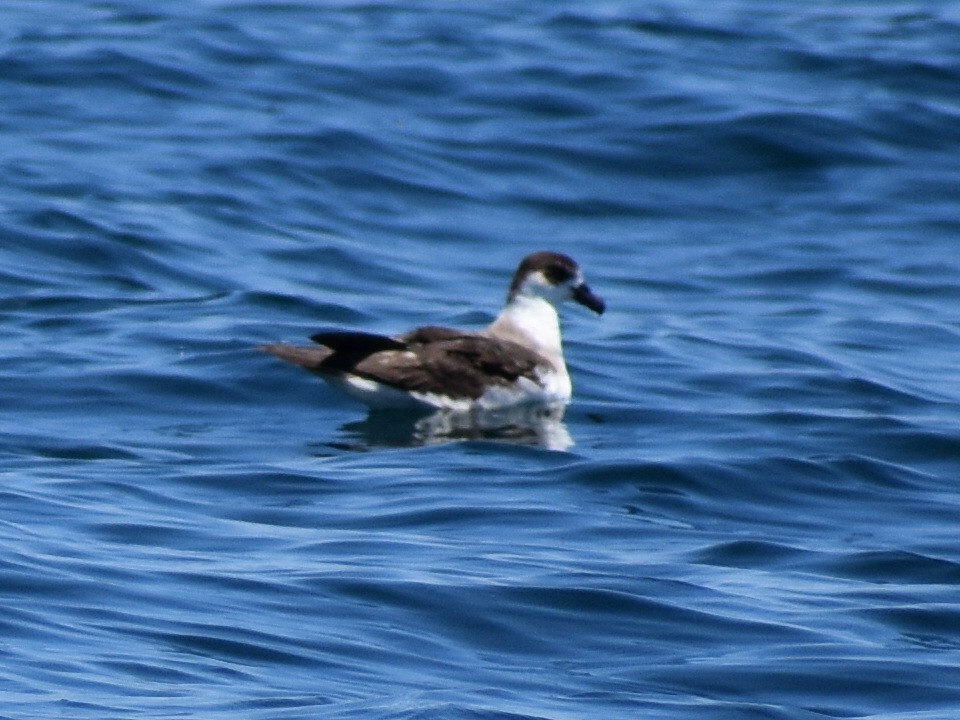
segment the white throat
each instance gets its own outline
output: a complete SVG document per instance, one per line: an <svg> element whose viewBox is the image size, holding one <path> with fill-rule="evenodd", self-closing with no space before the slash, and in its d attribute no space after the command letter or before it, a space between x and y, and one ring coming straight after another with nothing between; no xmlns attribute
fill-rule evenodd
<svg viewBox="0 0 960 720"><path fill-rule="evenodd" d="M551 361L559 368L564 368L561 335L558 315L554 306L544 298L526 295L515 295L487 330L488 334L522 344L533 349Z"/></svg>

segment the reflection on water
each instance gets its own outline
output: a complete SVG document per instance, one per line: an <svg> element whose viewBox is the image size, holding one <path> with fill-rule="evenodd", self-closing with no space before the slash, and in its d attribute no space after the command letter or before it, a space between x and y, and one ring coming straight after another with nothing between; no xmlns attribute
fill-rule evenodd
<svg viewBox="0 0 960 720"><path fill-rule="evenodd" d="M395 447L432 445L464 440L491 440L552 450L566 450L573 446L574 442L562 420L566 409L564 404L513 407L504 409L466 412L440 410L426 416L412 415L408 412L388 411L372 411L364 420L346 424L341 427L341 439L334 444L338 447L359 450L387 446Z"/></svg>

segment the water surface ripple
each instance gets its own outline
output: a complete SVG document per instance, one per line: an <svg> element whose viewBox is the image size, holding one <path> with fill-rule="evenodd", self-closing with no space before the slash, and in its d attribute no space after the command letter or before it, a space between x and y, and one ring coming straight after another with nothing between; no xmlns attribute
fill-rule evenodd
<svg viewBox="0 0 960 720"><path fill-rule="evenodd" d="M631 718L947 720L960 714L960 386L956 182L960 168L960 13L948 3L693 3L575 3L319 2L167 3L42 0L5 7L0 52L3 205L0 209L0 402L0 718L462 718L548 720ZM564 417L484 431L367 412L320 383L253 350L260 342L297 341L325 327L393 333L423 323L480 327L495 315L517 259L543 247L575 255L610 308L601 319L567 308L564 337L576 393Z"/></svg>

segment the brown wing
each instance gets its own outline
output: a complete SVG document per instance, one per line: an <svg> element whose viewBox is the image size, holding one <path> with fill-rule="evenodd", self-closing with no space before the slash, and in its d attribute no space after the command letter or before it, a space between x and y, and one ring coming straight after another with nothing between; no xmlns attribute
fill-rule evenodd
<svg viewBox="0 0 960 720"><path fill-rule="evenodd" d="M360 361L350 372L410 392L434 393L474 399L479 397L491 386L509 386L522 376L536 380L536 371L547 364L541 356L515 343L477 335L461 334L419 345L411 344L406 351L390 351L374 353Z"/></svg>
<svg viewBox="0 0 960 720"><path fill-rule="evenodd" d="M463 331L440 326L424 326L416 329L403 335L399 336L399 340L410 345L423 345L446 340L448 340L471 335Z"/></svg>

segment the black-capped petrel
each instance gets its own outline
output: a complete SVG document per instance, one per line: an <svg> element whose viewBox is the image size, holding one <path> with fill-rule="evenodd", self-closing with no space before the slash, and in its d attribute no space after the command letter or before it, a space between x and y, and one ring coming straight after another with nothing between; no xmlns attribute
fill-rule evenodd
<svg viewBox="0 0 960 720"><path fill-rule="evenodd" d="M566 403L571 397L572 385L563 355L557 305L571 299L602 315L606 303L590 290L576 261L557 252L537 252L524 258L514 274L504 309L489 327L477 333L436 326L421 327L395 337L359 332L325 332L310 337L320 347L301 347L281 343L262 346L263 350L309 371L371 407L420 407L458 411L496 409L531 403L542 404Z"/></svg>

